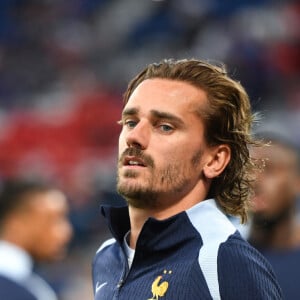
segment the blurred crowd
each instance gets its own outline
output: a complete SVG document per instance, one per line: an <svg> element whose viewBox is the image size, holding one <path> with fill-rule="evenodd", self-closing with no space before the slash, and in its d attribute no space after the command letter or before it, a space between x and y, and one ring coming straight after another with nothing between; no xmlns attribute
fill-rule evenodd
<svg viewBox="0 0 300 300"><path fill-rule="evenodd" d="M163 1L117 0L74 0L70 1L50 0L0 0L0 178L15 177L41 177L58 185L68 196L71 208L70 216L74 229L74 237L70 247L70 255L64 262L46 267L46 275L60 293L62 300L90 299L91 295L90 264L93 256L101 240L109 234L99 219L99 205L108 202L118 203L122 201L114 191L117 140L119 129L117 124L122 106L122 95L130 78L148 63L171 57L178 58L193 57L226 63L230 74L245 86L250 95L254 110L263 113L262 121L259 125L283 123L296 143L300 143L300 132L297 125L300 120L300 5L297 0L243 0L226 2L219 0L167 0Z"/></svg>

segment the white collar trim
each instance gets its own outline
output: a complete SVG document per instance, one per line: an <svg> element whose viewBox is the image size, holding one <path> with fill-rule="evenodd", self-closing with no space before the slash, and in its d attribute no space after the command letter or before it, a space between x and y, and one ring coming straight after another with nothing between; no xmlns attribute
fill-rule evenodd
<svg viewBox="0 0 300 300"><path fill-rule="evenodd" d="M128 238L130 234L130 231L128 231L124 237L123 244L124 248L127 258L129 266L130 269L131 266L134 258L135 252L135 250L131 248L130 247L128 244Z"/></svg>
<svg viewBox="0 0 300 300"><path fill-rule="evenodd" d="M19 247L13 244L3 240L0 240L0 274L13 280L19 282L24 280L31 274L33 266L33 262L29 254Z"/></svg>

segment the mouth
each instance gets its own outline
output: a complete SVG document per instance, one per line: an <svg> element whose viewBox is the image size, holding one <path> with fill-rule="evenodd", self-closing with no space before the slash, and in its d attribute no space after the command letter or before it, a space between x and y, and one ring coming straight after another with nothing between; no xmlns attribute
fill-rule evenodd
<svg viewBox="0 0 300 300"><path fill-rule="evenodd" d="M131 156L126 156L123 161L123 166L136 167L146 167L146 165L143 160L137 157Z"/></svg>

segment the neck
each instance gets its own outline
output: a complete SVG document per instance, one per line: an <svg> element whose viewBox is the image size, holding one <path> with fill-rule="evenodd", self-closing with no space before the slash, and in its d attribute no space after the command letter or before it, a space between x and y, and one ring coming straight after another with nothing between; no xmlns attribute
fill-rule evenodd
<svg viewBox="0 0 300 300"><path fill-rule="evenodd" d="M1 231L1 239L2 239L20 248L29 253L30 253L30 245L29 241L32 240L29 233L26 232L26 227L24 227L24 225L20 226L16 226L14 222L9 222L9 220L5 227L4 225Z"/></svg>

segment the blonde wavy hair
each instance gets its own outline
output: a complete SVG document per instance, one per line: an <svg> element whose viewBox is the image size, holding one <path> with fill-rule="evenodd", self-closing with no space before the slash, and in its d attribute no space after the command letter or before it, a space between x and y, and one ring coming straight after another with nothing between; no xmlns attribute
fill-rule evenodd
<svg viewBox="0 0 300 300"><path fill-rule="evenodd" d="M225 170L218 177L213 179L207 198L216 198L219 207L226 213L232 215L240 216L242 222L247 221L247 213L249 202L253 192L252 186L254 170L256 166L252 160L249 153L249 146L257 144L251 133L252 124L256 119L256 115L252 113L249 97L241 84L228 76L225 66L212 64L204 61L194 59L174 60L169 58L158 63L154 63L149 65L134 78L130 82L124 95L123 102L125 106L134 90L142 81L152 78L159 78L183 81L188 83L205 91L207 95L209 105L205 112L199 110L199 115L204 121L206 142L211 146L222 144L226 144L230 146L231 152L231 159Z"/></svg>

